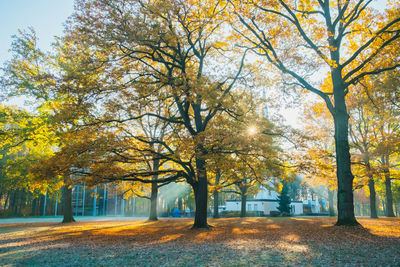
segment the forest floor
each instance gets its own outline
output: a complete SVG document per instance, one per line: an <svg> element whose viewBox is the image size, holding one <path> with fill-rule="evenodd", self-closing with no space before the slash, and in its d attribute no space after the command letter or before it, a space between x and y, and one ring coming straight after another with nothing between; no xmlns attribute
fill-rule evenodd
<svg viewBox="0 0 400 267"><path fill-rule="evenodd" d="M362 218L358 220L364 227L334 227L335 218L262 218L240 218L208 219L213 228L191 230L192 219L164 219L154 222L143 220L127 221L76 222L67 224L49 223L4 224L0 226L0 266L7 266L93 266L299 266L398 266L400 262L400 218L381 218L377 220Z"/></svg>

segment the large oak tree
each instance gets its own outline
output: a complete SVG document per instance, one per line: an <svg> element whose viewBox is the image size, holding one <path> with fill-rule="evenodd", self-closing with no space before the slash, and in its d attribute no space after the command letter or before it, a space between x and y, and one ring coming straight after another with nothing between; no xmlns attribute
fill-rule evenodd
<svg viewBox="0 0 400 267"><path fill-rule="evenodd" d="M336 225L358 225L354 215L353 192L353 181L354 177L351 171L348 125L349 116L346 103L346 95L359 80L367 76L398 68L400 65L398 56L377 65L371 64L378 55L387 53L392 50L396 50L395 43L400 37L400 25L399 6L395 4L382 15L370 7L371 1L358 0L337 1L333 2L328 0L296 1L275 0L277 1L231 1L240 23L236 24L237 31L255 51L284 74L286 79L292 79L292 84L316 94L324 101L334 120L338 189L338 220ZM329 77L325 86L321 86L316 76L311 74L318 69L326 73Z"/></svg>

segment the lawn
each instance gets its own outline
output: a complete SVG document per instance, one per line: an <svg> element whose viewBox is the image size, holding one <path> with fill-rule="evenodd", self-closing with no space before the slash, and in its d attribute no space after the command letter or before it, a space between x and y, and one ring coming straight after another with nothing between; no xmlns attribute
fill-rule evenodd
<svg viewBox="0 0 400 267"><path fill-rule="evenodd" d="M329 265L370 266L385 265L396 266L400 264L400 218L358 219L364 227L333 227L334 218L228 218L208 221L214 227L209 230L191 230L192 219L163 219L156 222L136 221L84 222L67 224L51 223L40 223L0 225L0 265L13 266L39 265L54 266L75 266L79 265L114 266L241 266L291 266L304 265L325 266Z"/></svg>

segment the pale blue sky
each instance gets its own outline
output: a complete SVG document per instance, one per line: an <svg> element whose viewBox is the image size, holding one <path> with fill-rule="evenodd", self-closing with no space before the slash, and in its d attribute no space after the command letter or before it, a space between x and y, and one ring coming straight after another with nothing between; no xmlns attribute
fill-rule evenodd
<svg viewBox="0 0 400 267"><path fill-rule="evenodd" d="M63 24L68 17L72 14L73 10L74 0L0 0L0 67L4 61L10 58L10 54L8 51L11 45L11 36L17 33L19 29L26 29L31 25L35 30L39 39L39 47L45 50L49 49L50 45L54 39L53 37L61 35L63 30ZM385 5L386 0L374 0L373 5L382 10Z"/></svg>
<svg viewBox="0 0 400 267"><path fill-rule="evenodd" d="M73 0L0 0L0 66L2 66L4 61L10 58L10 53L7 51L11 48L12 35L17 34L18 29L26 29L31 26L34 28L39 39L39 46L41 49L48 50L55 37L53 36L61 36L63 29L63 22L72 14L74 2Z"/></svg>
<svg viewBox="0 0 400 267"><path fill-rule="evenodd" d="M39 39L39 47L44 50L48 50L51 44L54 40L54 36L61 36L63 31L63 24L73 11L74 0L0 0L0 68L6 60L10 59L11 55L8 51L11 47L12 35L17 34L18 29L26 29L31 26L34 28ZM374 0L373 5L383 11L386 1L387 0ZM10 104L16 104L21 105L22 101L21 99L12 99ZM291 119L289 117L289 121L297 121L297 115ZM297 114L293 111L293 115Z"/></svg>

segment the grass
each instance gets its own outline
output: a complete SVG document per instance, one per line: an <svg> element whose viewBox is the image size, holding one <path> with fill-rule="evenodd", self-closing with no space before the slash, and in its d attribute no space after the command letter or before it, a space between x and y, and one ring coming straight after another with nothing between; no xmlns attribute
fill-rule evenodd
<svg viewBox="0 0 400 267"><path fill-rule="evenodd" d="M358 219L364 227L334 227L334 218L227 218L215 220L210 219L209 223L215 227L208 229L191 230L192 219L165 219L155 222L135 221L85 222L67 224L51 223L10 224L0 226L0 265L11 266L70 266L85 265L108 266L276 266L343 266L398 266L400 259L400 218Z"/></svg>

